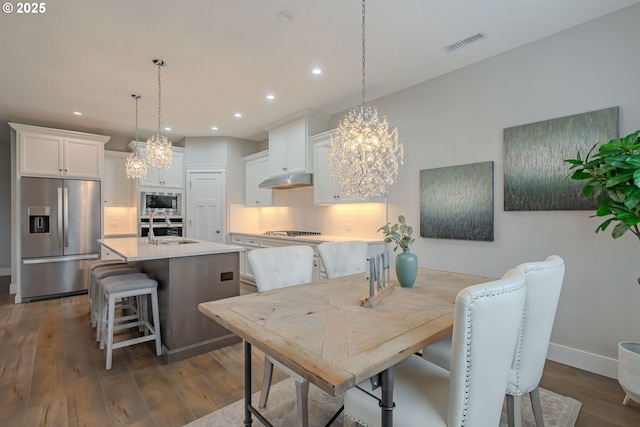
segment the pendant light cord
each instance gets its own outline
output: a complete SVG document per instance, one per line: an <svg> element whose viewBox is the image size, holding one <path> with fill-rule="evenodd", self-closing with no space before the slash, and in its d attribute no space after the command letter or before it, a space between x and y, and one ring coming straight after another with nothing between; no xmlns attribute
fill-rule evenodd
<svg viewBox="0 0 640 427"><path fill-rule="evenodd" d="M164 64L163 60L158 60L157 64L158 66L158 135L162 134L161 133L161 68Z"/></svg>
<svg viewBox="0 0 640 427"><path fill-rule="evenodd" d="M366 80L365 76L366 72L365 51L365 17L366 11L365 4L365 0L362 0L362 94L362 109L364 112L365 105L365 101L366 93L365 88L366 84Z"/></svg>
<svg viewBox="0 0 640 427"><path fill-rule="evenodd" d="M137 155L139 137L138 130L138 101L140 97L140 95L135 95L134 93L135 103L135 122L136 140L135 149Z"/></svg>

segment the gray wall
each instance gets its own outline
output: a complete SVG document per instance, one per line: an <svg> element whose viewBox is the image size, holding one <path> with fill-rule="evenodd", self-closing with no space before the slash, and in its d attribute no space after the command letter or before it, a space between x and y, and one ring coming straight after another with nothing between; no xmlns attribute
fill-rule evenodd
<svg viewBox="0 0 640 427"><path fill-rule="evenodd" d="M230 137L188 137L184 139L184 145L187 149L186 158L186 168L192 168L218 166L224 166L226 171L225 173L226 189L226 201L227 205L234 203L244 203L244 184L245 178L242 157L257 152L261 143Z"/></svg>
<svg viewBox="0 0 640 427"><path fill-rule="evenodd" d="M476 242L417 238L413 250L418 254L420 266L500 277L509 268L525 261L541 260L550 254L560 255L566 262L566 274L552 337L550 358L610 376L616 377L617 342L625 340L640 341L640 288L636 280L640 274L640 244L631 232L617 240L612 239L609 232L596 234L594 230L601 221L586 211L510 212L503 211L503 148L502 133L504 128L615 106L620 106L620 135L626 135L640 128L640 105L638 75L640 64L637 42L640 38L640 4L602 18L372 102L398 131L405 148L405 161L389 198L389 218L394 221L399 213L406 215L408 222L419 228L419 170L424 169L488 161L495 161L494 242ZM335 127L345 114L332 116L331 125Z"/></svg>

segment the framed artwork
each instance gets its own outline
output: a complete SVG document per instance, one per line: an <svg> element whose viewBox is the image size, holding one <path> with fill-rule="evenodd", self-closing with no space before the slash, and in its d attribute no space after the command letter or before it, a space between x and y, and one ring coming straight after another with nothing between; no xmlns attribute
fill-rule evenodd
<svg viewBox="0 0 640 427"><path fill-rule="evenodd" d="M504 129L504 211L567 210L595 210L599 204L598 200L585 198L581 192L584 182L569 180L570 171L569 166L562 160L575 157L578 152L584 157L596 143L606 142L619 137L619 106L606 109L518 126Z"/></svg>
<svg viewBox="0 0 640 427"><path fill-rule="evenodd" d="M420 237L430 238L485 241L493 241L494 237L493 192L493 175L494 163L491 161L479 163L422 170L420 172Z"/></svg>

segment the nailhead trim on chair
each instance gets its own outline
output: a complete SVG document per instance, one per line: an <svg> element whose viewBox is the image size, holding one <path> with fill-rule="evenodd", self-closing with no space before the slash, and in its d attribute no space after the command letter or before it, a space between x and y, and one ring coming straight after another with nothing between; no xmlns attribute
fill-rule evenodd
<svg viewBox="0 0 640 427"><path fill-rule="evenodd" d="M527 390L523 390L519 385L520 384L520 380L519 376L520 372L519 365L521 357L524 336L520 332L519 335L516 350L517 354L516 361L516 377L517 379L516 392L522 395L529 393L538 387L534 387ZM525 275L530 272L536 271L553 270L557 269L559 266L555 265L550 266L546 265L544 266L533 266L523 269ZM522 323L526 318L526 303L525 305L525 310L523 310Z"/></svg>
<svg viewBox="0 0 640 427"><path fill-rule="evenodd" d="M467 349L466 354L465 381L465 395L462 413L461 425L464 426L466 419L468 408L468 404L470 389L469 377L470 367L471 341L471 330L470 327L467 331L467 341L466 345ZM492 297L506 293L518 292L522 287L514 288L497 292L493 292L489 294L480 295L475 297L470 300L467 310L467 320L469 325L471 325L471 312L475 301L484 298ZM525 286L524 282L521 286Z"/></svg>

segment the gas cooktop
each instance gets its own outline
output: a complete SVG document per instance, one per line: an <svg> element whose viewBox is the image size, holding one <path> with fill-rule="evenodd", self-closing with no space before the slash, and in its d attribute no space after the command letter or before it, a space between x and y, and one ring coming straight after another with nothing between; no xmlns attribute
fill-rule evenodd
<svg viewBox="0 0 640 427"><path fill-rule="evenodd" d="M264 232L265 235L282 236L294 237L305 236L311 236L318 235L322 234L320 232L306 231L283 230L282 231L278 230L280 231L268 231Z"/></svg>

